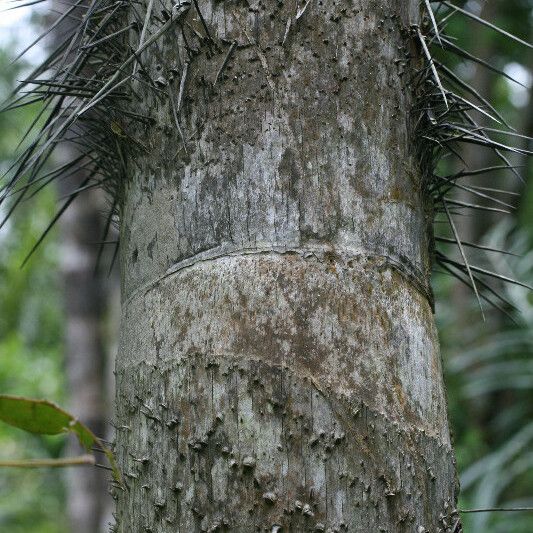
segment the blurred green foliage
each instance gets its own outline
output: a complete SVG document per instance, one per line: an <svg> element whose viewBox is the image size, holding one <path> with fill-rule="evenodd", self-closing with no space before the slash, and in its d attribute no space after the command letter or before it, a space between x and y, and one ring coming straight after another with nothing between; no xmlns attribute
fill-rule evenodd
<svg viewBox="0 0 533 533"><path fill-rule="evenodd" d="M26 255L48 224L55 208L55 192L52 186L23 206L0 231L0 392L6 394L24 395L62 402L65 398L64 375L62 364L62 314L57 263L57 239L54 231L22 269L21 265ZM58 533L67 531L64 501L63 472L58 469L0 469L0 531L12 533ZM44 437L30 434L0 423L0 458L6 459L60 457L64 443L64 437ZM24 129L38 112L35 108L22 108L10 114L0 114L0 172L5 172L12 160L12 155ZM15 68L4 51L0 51L0 99L3 100L12 87L21 65Z"/></svg>
<svg viewBox="0 0 533 533"><path fill-rule="evenodd" d="M462 489L459 504L460 509L507 507L533 507L533 295L526 289L509 285L498 287L503 295L519 309L514 322L500 312L485 307L486 322L482 318L474 296L451 277L438 273L434 277L437 306L436 318L440 336L449 406L449 415ZM533 168L533 160L515 157L513 164L526 166L520 170L527 183L524 187L514 186L521 194L517 216L507 217L479 235L483 244L515 253L520 257L491 253L486 258L469 249L469 256L474 263L530 284L533 280ZM532 82L533 52L474 21L452 16L446 31L457 38L457 44L504 70L512 68L511 75L522 74L522 81ZM533 136L533 100L523 88L496 75L485 73L489 99L508 121L522 133ZM533 0L503 0L479 1L471 0L460 4L479 15L490 17L491 22L529 42L533 41ZM493 512L462 514L465 533L530 533L533 529L533 512ZM468 83L476 85L479 72L470 65L456 61L455 68ZM486 187L508 187L511 181L495 173ZM483 167L496 164L488 155ZM490 224L481 222L477 226L485 230ZM454 57L439 55L449 63Z"/></svg>
<svg viewBox="0 0 533 533"><path fill-rule="evenodd" d="M450 419L462 489L459 508L533 507L533 351L533 297L527 289L509 285L503 287L506 298L521 311L515 322L502 318L502 313L489 311L485 323L472 297L465 309L459 310L453 304L453 292L456 287L452 279L437 274L435 281L438 305L437 318L445 367ZM485 240L489 245L512 251L522 256L517 258L501 257L496 258L502 271L519 279L531 280L533 276L533 254L527 229L503 222L488 233ZM533 512L494 512L463 515L466 532L530 533L533 529Z"/></svg>

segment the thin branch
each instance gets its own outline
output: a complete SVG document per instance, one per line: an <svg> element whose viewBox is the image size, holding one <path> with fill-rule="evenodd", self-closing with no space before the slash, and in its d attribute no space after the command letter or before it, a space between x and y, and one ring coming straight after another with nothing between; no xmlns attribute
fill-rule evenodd
<svg viewBox="0 0 533 533"><path fill-rule="evenodd" d="M529 512L533 511L533 507L521 507L517 508L489 508L467 509L457 509L461 513L471 513L494 512Z"/></svg>
<svg viewBox="0 0 533 533"><path fill-rule="evenodd" d="M3 467L29 468L50 467L80 466L95 465L95 458L91 455L88 454L71 458L45 459L10 460L0 460L0 468Z"/></svg>

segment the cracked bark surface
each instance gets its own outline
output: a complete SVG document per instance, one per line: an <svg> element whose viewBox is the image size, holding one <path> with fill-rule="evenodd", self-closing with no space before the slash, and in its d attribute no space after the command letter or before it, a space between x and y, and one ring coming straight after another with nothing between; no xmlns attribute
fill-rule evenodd
<svg viewBox="0 0 533 533"><path fill-rule="evenodd" d="M431 308L429 288L431 213L415 158L409 112L413 99L396 59L407 54L409 25L418 21L417 2L373 1L310 2L299 18L297 2L198 2L211 40L194 8L190 10L183 28L165 36L144 65L166 90L153 92L140 85L136 111L155 117L156 125L142 133L145 147L130 164L131 178L125 186L121 221L121 259L123 286L122 334L117 362L117 452L127 487L116 492L118 531L332 531L449 532L461 530L455 511L456 484L437 341ZM174 123L175 108L187 149Z"/></svg>

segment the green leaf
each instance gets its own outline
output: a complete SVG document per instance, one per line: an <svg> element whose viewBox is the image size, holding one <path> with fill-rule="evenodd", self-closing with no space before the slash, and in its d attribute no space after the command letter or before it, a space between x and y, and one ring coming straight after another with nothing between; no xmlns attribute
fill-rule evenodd
<svg viewBox="0 0 533 533"><path fill-rule="evenodd" d="M7 395L0 395L0 420L16 427L32 433L52 435L69 432L75 432L82 446L88 451L96 442L96 437L89 429L78 421L71 415L53 403L47 400L35 400L27 398Z"/></svg>
<svg viewBox="0 0 533 533"><path fill-rule="evenodd" d="M120 483L120 475L113 454L92 431L73 416L52 402L45 400L38 400L22 397L7 395L0 395L0 419L10 425L29 432L39 434L54 435L71 432L77 435L80 444L89 452L94 446L98 446L106 456L110 463L115 480Z"/></svg>

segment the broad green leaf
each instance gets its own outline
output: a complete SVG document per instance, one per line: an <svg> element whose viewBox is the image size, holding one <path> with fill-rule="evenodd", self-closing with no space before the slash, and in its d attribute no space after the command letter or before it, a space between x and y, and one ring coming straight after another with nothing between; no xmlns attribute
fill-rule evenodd
<svg viewBox="0 0 533 533"><path fill-rule="evenodd" d="M22 397L7 395L0 395L0 419L10 425L32 433L52 435L71 432L76 435L81 445L89 452L96 445L103 451L110 463L116 481L120 483L120 475L112 452L93 434L91 430L70 414L52 402L45 400L38 400ZM31 466L29 462L26 466Z"/></svg>
<svg viewBox="0 0 533 533"><path fill-rule="evenodd" d="M0 395L0 419L11 425L32 433L52 435L56 435L61 433L72 432L76 434L81 444L86 450L90 450L97 440L94 434L85 426L78 421L71 415L53 403L47 400L37 400L7 395Z"/></svg>

